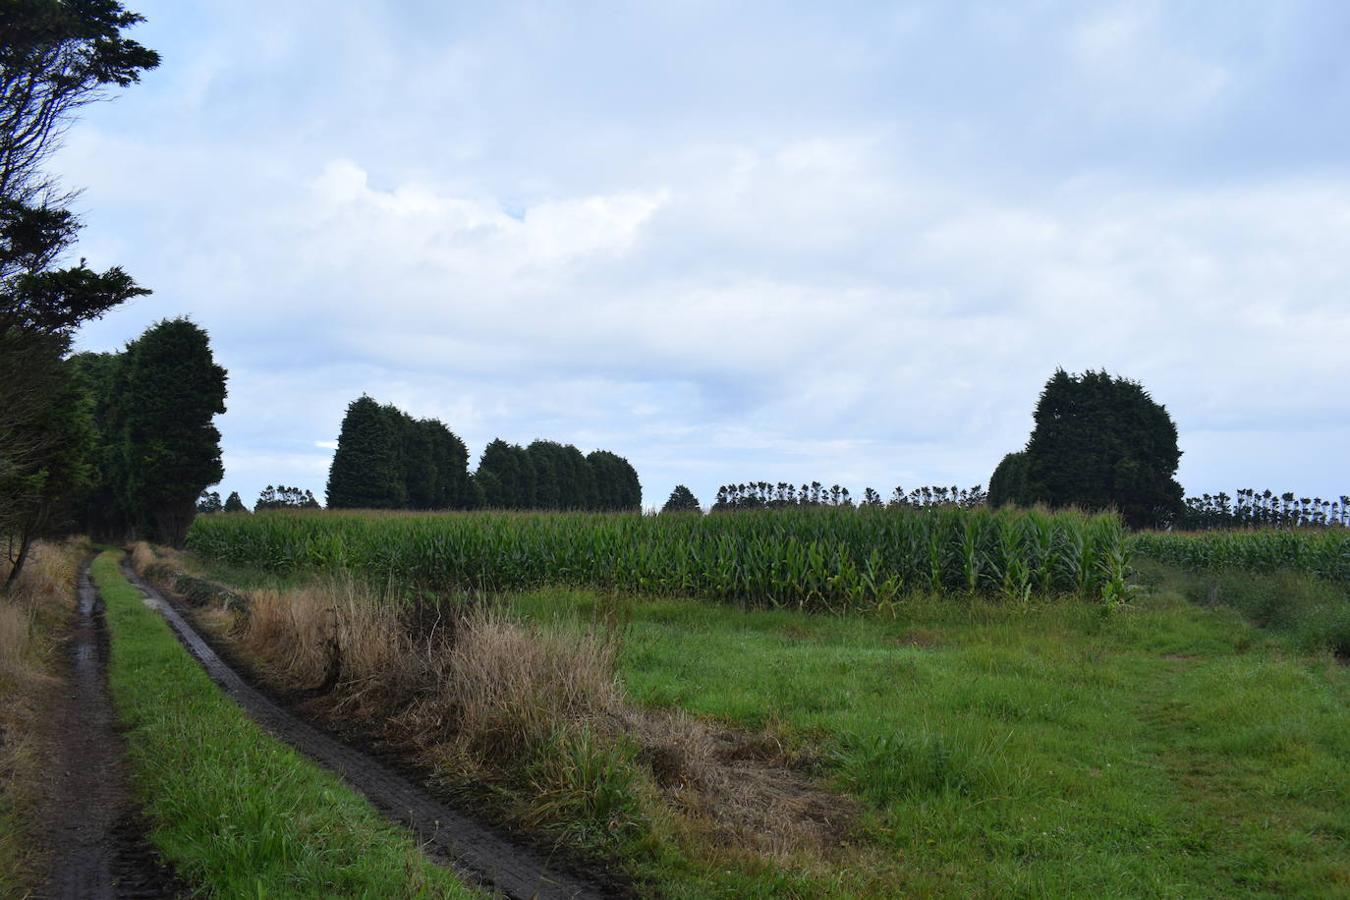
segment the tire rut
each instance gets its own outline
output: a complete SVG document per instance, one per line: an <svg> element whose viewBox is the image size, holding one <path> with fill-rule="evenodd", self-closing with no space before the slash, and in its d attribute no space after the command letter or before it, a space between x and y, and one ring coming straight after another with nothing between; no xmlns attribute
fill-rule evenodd
<svg viewBox="0 0 1350 900"><path fill-rule="evenodd" d="M46 839L53 852L49 878L34 896L51 900L134 898L144 899L177 897L186 889L147 840L148 826L130 789L125 764L125 743L119 730L107 685L109 642L101 600L89 577L89 563L82 565L77 584L78 605L70 629L68 684L47 722L56 748L44 797Z"/></svg>
<svg viewBox="0 0 1350 900"><path fill-rule="evenodd" d="M372 757L305 722L251 686L219 656L183 616L156 588L138 576L123 560L123 572L167 622L194 658L200 663L215 683L266 731L338 775L370 801L382 814L410 828L433 859L446 863L472 880L516 900L612 897L616 893L574 875L532 849L519 846L440 801L412 781Z"/></svg>

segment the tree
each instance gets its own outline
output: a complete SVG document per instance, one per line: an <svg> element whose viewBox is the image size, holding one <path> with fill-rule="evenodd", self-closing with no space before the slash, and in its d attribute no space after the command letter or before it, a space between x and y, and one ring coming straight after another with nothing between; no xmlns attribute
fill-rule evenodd
<svg viewBox="0 0 1350 900"><path fill-rule="evenodd" d="M180 547L195 511L195 501L205 487L219 482L223 476L219 432L213 424L214 416L225 411L227 371L215 363L206 332L186 318L159 321L128 347L126 355L125 394L121 416L120 452L125 469L125 494L139 527L163 543Z"/></svg>
<svg viewBox="0 0 1350 900"><path fill-rule="evenodd" d="M198 514L212 514L222 511L222 505L219 493L214 491L203 491L198 500L196 506L196 510Z"/></svg>
<svg viewBox="0 0 1350 900"><path fill-rule="evenodd" d="M1025 451L1006 454L991 476L989 484L988 501L991 506L996 507L1012 504L1028 505L1027 484L1027 455Z"/></svg>
<svg viewBox="0 0 1350 900"><path fill-rule="evenodd" d="M34 539L58 533L73 519L75 497L89 482L91 475L89 457L95 440L84 387L72 365L57 353L34 353L33 367L27 370L22 380L31 387L37 387L44 402L21 419L8 444L9 453L0 458L0 495L5 501L0 510L0 534L6 538L10 571L4 586L7 591L20 577ZM64 345L64 338L48 335L49 340Z"/></svg>
<svg viewBox="0 0 1350 900"><path fill-rule="evenodd" d="M103 96L104 88L129 85L158 63L158 55L121 35L142 19L111 0L9 0L0 6L0 535L12 549L10 583L20 575L32 537L65 525L74 509L75 494L86 486L91 473L89 454L96 452L89 406L83 399L81 370L65 363L74 329L133 296L148 294L118 267L98 274L83 264L61 270L51 268L73 244L81 224L65 206L69 201L43 167L76 109Z"/></svg>
<svg viewBox="0 0 1350 900"><path fill-rule="evenodd" d="M363 396L349 404L341 426L337 448L330 470L326 493L328 508L401 508L406 500L406 489L402 483L400 434L385 409L367 395Z"/></svg>
<svg viewBox="0 0 1350 900"><path fill-rule="evenodd" d="M662 509L661 513L701 513L701 507L698 500L689 488L681 484L675 487Z"/></svg>
<svg viewBox="0 0 1350 900"><path fill-rule="evenodd" d="M329 508L389 508L438 509L466 508L476 502L476 494L469 482L467 469L468 453L464 443L441 422L433 419L415 419L392 405L382 405L365 395L349 405L338 439L338 446L330 471L327 491Z"/></svg>
<svg viewBox="0 0 1350 900"><path fill-rule="evenodd" d="M636 471L626 459L608 451L598 450L587 455L586 459L594 484L594 500L593 509L608 511L639 511L641 507L641 488Z"/></svg>
<svg viewBox="0 0 1350 900"><path fill-rule="evenodd" d="M534 458L523 447L496 439L487 445L480 459L476 476L483 495L483 507L491 509L524 509L537 508L536 493L537 478Z"/></svg>
<svg viewBox="0 0 1350 900"><path fill-rule="evenodd" d="M248 512L247 508L243 503L237 491L232 491L226 500L223 507L223 511L229 513Z"/></svg>
<svg viewBox="0 0 1350 900"><path fill-rule="evenodd" d="M1071 375L1060 369L1048 381L1037 404L1034 429L1026 449L1027 499L1055 506L1079 506L1090 509L1117 508L1131 527L1149 527L1166 523L1181 511L1183 491L1174 477L1181 457L1175 424L1163 406L1155 402L1139 383L1100 372Z"/></svg>
<svg viewBox="0 0 1350 900"><path fill-rule="evenodd" d="M9 0L0 7L0 119L0 196L26 198L51 187L40 167L62 133L69 116L79 108L100 98L108 86L126 87L138 81L141 73L158 65L159 55L121 34L144 19L111 0Z"/></svg>

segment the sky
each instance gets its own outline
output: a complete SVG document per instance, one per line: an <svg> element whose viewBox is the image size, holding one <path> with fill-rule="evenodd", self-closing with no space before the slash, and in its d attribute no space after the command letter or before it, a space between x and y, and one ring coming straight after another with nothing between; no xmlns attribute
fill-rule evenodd
<svg viewBox="0 0 1350 900"><path fill-rule="evenodd" d="M488 441L548 439L620 453L638 469L646 506L659 506L679 482L708 504L722 482L836 482L852 489L985 484L1002 455L1025 445L1038 392L1055 370L1103 369L1140 381L1177 421L1183 455L1178 477L1189 494L1249 487L1331 497L1350 490L1350 4L1340 2L641 3L126 1L149 20L133 33L164 62L113 102L86 109L53 162L87 222L78 251L94 267L121 265L154 292L83 328L79 349L117 350L157 320L186 314L209 331L217 360L229 370L222 494L236 489L248 504L267 483L323 490L345 406L363 393L449 425L469 446L472 468Z"/></svg>

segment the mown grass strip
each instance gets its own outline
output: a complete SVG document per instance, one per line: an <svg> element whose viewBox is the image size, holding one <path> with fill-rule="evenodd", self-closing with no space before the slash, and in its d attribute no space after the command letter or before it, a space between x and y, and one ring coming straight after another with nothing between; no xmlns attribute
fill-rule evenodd
<svg viewBox="0 0 1350 900"><path fill-rule="evenodd" d="M332 775L263 732L227 699L179 644L164 620L144 605L140 594L117 569L120 553L109 550L94 560L92 575L104 599L112 642L110 688L119 716L126 726L133 780L153 825L152 840L185 879L204 886L210 895L226 897L470 897L476 895L448 871L426 860L406 833L382 820L369 804Z"/></svg>

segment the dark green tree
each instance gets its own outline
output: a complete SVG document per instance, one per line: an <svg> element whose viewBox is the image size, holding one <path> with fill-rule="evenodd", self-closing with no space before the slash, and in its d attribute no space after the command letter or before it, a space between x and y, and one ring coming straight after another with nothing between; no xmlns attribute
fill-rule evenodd
<svg viewBox="0 0 1350 900"><path fill-rule="evenodd" d="M701 507L696 497L689 488L682 484L675 487L662 509L662 513L701 513Z"/></svg>
<svg viewBox="0 0 1350 900"><path fill-rule="evenodd" d="M1163 406L1155 401L1139 383L1100 372L1071 375L1059 369L1046 384L1035 410L1035 427L1027 446L1027 499L1055 506L1078 506L1090 509L1117 508L1131 527L1150 527L1166 523L1181 511L1183 491L1174 478L1181 457L1175 424Z"/></svg>
<svg viewBox="0 0 1350 900"><path fill-rule="evenodd" d="M349 405L341 430L328 482L328 505L332 508L408 508L428 510L466 508L477 501L467 473L467 447L442 422L432 419L417 420L392 405L380 405L366 395Z"/></svg>
<svg viewBox="0 0 1350 900"><path fill-rule="evenodd" d="M223 507L223 511L229 513L248 512L247 508L243 503L237 491L232 491L226 500Z"/></svg>
<svg viewBox="0 0 1350 900"><path fill-rule="evenodd" d="M156 323L128 347L119 446L125 473L126 499L141 529L162 543L180 547L195 511L195 501L205 487L220 482L224 473L221 461L220 434L212 419L225 411L227 371L215 363L206 331L187 319L177 318Z"/></svg>
<svg viewBox="0 0 1350 900"><path fill-rule="evenodd" d="M402 508L406 502L406 491L402 476L402 442L397 420L369 396L363 396L349 404L341 426L337 448L330 470L326 494L328 508Z"/></svg>
<svg viewBox="0 0 1350 900"><path fill-rule="evenodd" d="M595 488L595 505L591 508L608 511L639 511L641 507L641 489L636 471L626 459L608 451L598 450L587 455L586 460L589 466Z"/></svg>
<svg viewBox="0 0 1350 900"><path fill-rule="evenodd" d="M147 293L118 267L99 274L84 266L53 268L72 246L81 226L67 205L71 199L43 167L76 110L102 96L105 89L137 82L141 72L159 64L157 55L121 34L141 19L110 0L8 0L0 5L0 539L13 549L9 579L18 579L33 537L65 526L74 507L75 493L84 488L91 472L88 455L94 451L89 405L82 400L81 371L64 363L74 328L132 297Z"/></svg>
<svg viewBox="0 0 1350 900"><path fill-rule="evenodd" d="M1025 451L1006 454L990 477L988 496L989 506L998 507L1006 505L1028 505L1027 482L1027 455Z"/></svg>
<svg viewBox="0 0 1350 900"><path fill-rule="evenodd" d="M215 491L203 491L198 500L196 506L196 510L198 514L210 514L222 511L222 503L219 493Z"/></svg>
<svg viewBox="0 0 1350 900"><path fill-rule="evenodd" d="M480 459L476 477L483 496L483 507L491 509L524 509L537 508L536 490L537 480L534 458L523 448L496 438L485 449Z"/></svg>
<svg viewBox="0 0 1350 900"><path fill-rule="evenodd" d="M0 537L4 537L10 571L3 588L7 589L20 577L34 539L61 533L74 519L74 503L79 493L88 485L93 470L89 462L94 442L93 427L84 386L70 362L61 358L61 353L42 348L42 342L24 342L26 350L35 350L20 381L37 391L43 402L31 405L25 414L18 417L7 445L10 452L0 459ZM45 340L64 345L63 336L48 336ZM0 337L0 351L5 341Z"/></svg>

